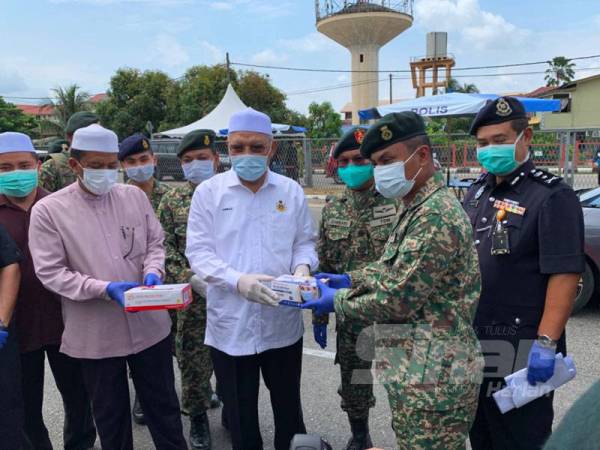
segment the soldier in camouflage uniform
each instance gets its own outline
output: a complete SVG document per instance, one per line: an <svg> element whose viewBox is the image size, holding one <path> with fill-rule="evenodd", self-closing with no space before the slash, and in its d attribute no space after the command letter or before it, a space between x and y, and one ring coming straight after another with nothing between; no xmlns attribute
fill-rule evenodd
<svg viewBox="0 0 600 450"><path fill-rule="evenodd" d="M362 268L380 257L384 246L390 234L392 225L397 212L396 200L385 198L375 190L373 176L373 167L370 161L360 156L360 145L366 132L364 128L355 127L346 133L336 146L333 155L338 165L338 174L347 187L343 194L337 198L329 199L323 210L318 243L318 251L321 271L341 274ZM361 450L371 448L372 444L368 427L369 409L375 405L375 400L370 373L372 362L357 355L357 339L365 327L364 323L349 320L336 322L337 341L336 363L340 363L341 383L338 392L342 398L341 407L348 414L352 436L346 447L347 450ZM328 315L321 316L313 315L313 323L315 339L323 349L326 345L326 334ZM370 374L359 384L351 379L355 370L360 370Z"/></svg>
<svg viewBox="0 0 600 450"><path fill-rule="evenodd" d="M70 157L68 146L62 148L62 151L57 153L50 153L48 160L43 163L41 169L39 177L39 186L50 192L55 192L76 181L76 176L69 166L68 161ZM90 112L79 112L72 115L68 121L65 130L66 139L70 146L75 131L80 128L86 127L94 123L98 123L99 119L96 115Z"/></svg>
<svg viewBox="0 0 600 450"><path fill-rule="evenodd" d="M422 118L413 112L386 115L368 131L361 146L361 154L375 163L375 179L377 188L385 197L402 199L404 204L393 224L393 230L378 261L344 275L316 274L318 279L329 278L329 285L319 283L321 299L302 305L319 313L335 312L339 321L351 320L374 325L377 375L386 388L399 449L463 449L476 411L483 366L480 346L471 325L474 317L480 291L480 278L477 254L472 237L469 221L456 198L445 186L442 175L435 170L430 144Z"/></svg>
<svg viewBox="0 0 600 450"><path fill-rule="evenodd" d="M186 135L178 147L178 153L187 183L174 189L163 197L158 210L158 214L165 233L166 261L166 279L168 283L188 283L193 275L185 255L187 223L193 194L197 185L209 178L216 172L219 160L218 154L214 146L215 134L209 130L197 130ZM178 312L176 340L177 357L182 379L182 411L190 417L190 442L193 448L203 450L212 448L208 419L206 412L211 406L211 393L210 381L213 370L209 349L204 344L206 321L206 296L205 289L197 288L198 277L194 277L194 300L188 308Z"/></svg>
<svg viewBox="0 0 600 450"><path fill-rule="evenodd" d="M119 159L126 172L128 179L127 183L138 187L144 191L148 197L155 212L157 212L160 202L164 194L170 191L171 187L158 181L154 176L154 173L157 162L157 158L153 153L149 140L143 134L135 134L123 140L120 144Z"/></svg>

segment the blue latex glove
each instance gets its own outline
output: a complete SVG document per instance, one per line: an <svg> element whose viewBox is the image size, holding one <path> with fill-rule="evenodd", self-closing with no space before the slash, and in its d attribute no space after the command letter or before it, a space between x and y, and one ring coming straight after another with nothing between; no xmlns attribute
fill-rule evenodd
<svg viewBox="0 0 600 450"><path fill-rule="evenodd" d="M144 286L149 286L162 285L162 282L160 278L157 274L153 273L148 273L144 278Z"/></svg>
<svg viewBox="0 0 600 450"><path fill-rule="evenodd" d="M535 341L531 348L528 359L528 364L527 379L530 385L534 386L538 382L545 382L553 376L555 367L555 350L550 348L545 348L539 345L537 341Z"/></svg>
<svg viewBox="0 0 600 450"><path fill-rule="evenodd" d="M335 311L334 306L334 299L337 289L332 288L326 285L317 278L317 284L320 294L320 299L310 301L302 304L301 309L312 309L316 315L325 315L331 313Z"/></svg>
<svg viewBox="0 0 600 450"><path fill-rule="evenodd" d="M135 282L111 282L107 287L106 291L109 297L123 307L125 306L124 293L129 290L134 288L140 286L140 284Z"/></svg>
<svg viewBox="0 0 600 450"><path fill-rule="evenodd" d="M323 324L314 324L313 326L314 338L315 340L319 345L322 349L325 349L327 345L327 325Z"/></svg>
<svg viewBox="0 0 600 450"><path fill-rule="evenodd" d="M317 273L314 277L318 280L329 279L328 286L335 289L351 288L351 280L349 274L341 274L321 273Z"/></svg>
<svg viewBox="0 0 600 450"><path fill-rule="evenodd" d="M7 328L3 326L1 327L0 328L0 349L4 348L8 339L9 333Z"/></svg>

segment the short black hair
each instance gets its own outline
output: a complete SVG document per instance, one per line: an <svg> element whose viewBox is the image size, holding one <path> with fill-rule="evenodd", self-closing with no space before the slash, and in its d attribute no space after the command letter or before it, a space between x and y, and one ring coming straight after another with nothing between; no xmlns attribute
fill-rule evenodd
<svg viewBox="0 0 600 450"><path fill-rule="evenodd" d="M76 160L79 161L81 161L84 152L80 150L78 150L71 148L70 151L70 156Z"/></svg>
<svg viewBox="0 0 600 450"><path fill-rule="evenodd" d="M522 118L520 119L516 119L512 121L511 122L511 127L518 135L529 127L529 120L526 118Z"/></svg>
<svg viewBox="0 0 600 450"><path fill-rule="evenodd" d="M406 147L412 152L416 150L419 147L423 146L427 146L431 149L431 142L428 135L418 135L407 140L403 142Z"/></svg>

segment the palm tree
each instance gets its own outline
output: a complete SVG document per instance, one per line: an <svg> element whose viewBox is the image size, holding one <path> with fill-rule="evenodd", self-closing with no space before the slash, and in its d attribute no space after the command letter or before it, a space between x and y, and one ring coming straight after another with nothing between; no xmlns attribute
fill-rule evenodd
<svg viewBox="0 0 600 450"><path fill-rule="evenodd" d="M43 106L51 107L54 111L52 120L45 120L40 125L54 131L58 134L62 134L71 115L77 112L90 110L90 95L86 92L80 90L80 88L76 83L65 87L57 87L51 90L54 94L54 99L49 99L47 103Z"/></svg>
<svg viewBox="0 0 600 450"><path fill-rule="evenodd" d="M461 85L455 78L451 78L448 83L446 90L447 93L453 92L464 93L479 93L479 90L475 84L465 83Z"/></svg>
<svg viewBox="0 0 600 450"><path fill-rule="evenodd" d="M559 86L565 83L572 81L575 75L574 66L575 68L575 63L573 63L568 59L562 56L552 58L552 61L548 61L549 67L546 71L545 79L547 83L547 86Z"/></svg>

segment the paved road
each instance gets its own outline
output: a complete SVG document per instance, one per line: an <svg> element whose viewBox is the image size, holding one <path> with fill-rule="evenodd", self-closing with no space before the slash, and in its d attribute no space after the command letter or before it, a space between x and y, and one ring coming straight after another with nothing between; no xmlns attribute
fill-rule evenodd
<svg viewBox="0 0 600 450"><path fill-rule="evenodd" d="M346 419L339 407L339 399L336 392L339 382L339 372L337 367L333 365L333 356L332 349L335 349L335 336L332 323L329 327L329 346L324 352L313 341L309 314L305 313L304 357L302 391L305 420L309 432L317 432L327 437L335 449L342 449L350 435ZM600 322L600 311L597 306L591 306L570 320L567 329L569 351L574 357L578 367L579 374L572 383L558 391L555 397L556 416L555 424L559 422L573 402L595 382L600 379L600 334L597 327ZM374 386L378 404L372 412L370 422L374 444L386 449L395 449L394 437L390 424L390 414L384 387ZM46 394L44 408L45 419L55 448L61 448L62 430L62 404L50 374L46 378ZM273 420L268 398L268 392L263 384L261 391L260 404L261 426L266 450L273 450ZM209 413L214 442L214 450L230 449L227 434L220 424L220 410L214 410ZM145 450L154 448L147 428L134 425L135 448ZM311 212L317 223L320 218L321 202L311 202ZM189 429L189 421L184 417L186 437ZM179 390L179 373L177 372L177 385Z"/></svg>

